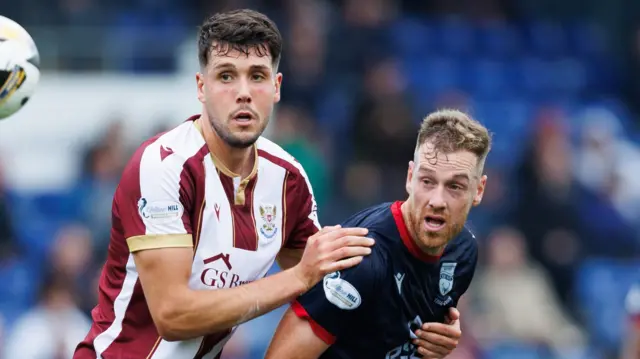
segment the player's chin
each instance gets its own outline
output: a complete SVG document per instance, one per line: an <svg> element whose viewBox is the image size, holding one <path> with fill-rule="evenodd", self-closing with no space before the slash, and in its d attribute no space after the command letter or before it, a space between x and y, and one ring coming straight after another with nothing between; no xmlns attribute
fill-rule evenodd
<svg viewBox="0 0 640 359"><path fill-rule="evenodd" d="M439 248L443 246L448 242L449 238L445 233L435 232L425 232L422 239L423 244L428 248Z"/></svg>

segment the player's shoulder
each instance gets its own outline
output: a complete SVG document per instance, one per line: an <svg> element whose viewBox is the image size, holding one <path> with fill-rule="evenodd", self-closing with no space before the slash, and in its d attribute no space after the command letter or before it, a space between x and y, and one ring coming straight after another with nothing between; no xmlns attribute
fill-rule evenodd
<svg viewBox="0 0 640 359"><path fill-rule="evenodd" d="M194 125L192 118L165 132L159 133L143 142L136 150L128 163L124 173L132 172L136 173L143 172L176 172L179 174L188 160L197 157L203 158L208 152L204 139L198 130Z"/></svg>
<svg viewBox="0 0 640 359"><path fill-rule="evenodd" d="M392 203L388 202L374 205L361 210L355 213L342 222L342 227L359 227L366 228L377 233L384 233L386 229L388 229L389 225L393 220L393 218L390 210Z"/></svg>
<svg viewBox="0 0 640 359"><path fill-rule="evenodd" d="M266 138L261 136L256 142L259 157L283 168L294 175L302 175L306 177L306 174L301 164L288 152L279 145L272 141Z"/></svg>
<svg viewBox="0 0 640 359"><path fill-rule="evenodd" d="M386 262L390 255L390 251L400 240L397 233L397 228L395 220L391 211L392 202L386 202L375 205L366 208L354 214L341 223L341 227L354 227L365 228L369 231L367 236L375 240L376 244L373 246L371 260Z"/></svg>
<svg viewBox="0 0 640 359"><path fill-rule="evenodd" d="M459 234L448 243L442 257L455 258L459 260L477 261L478 251L478 242L475 234L469 226L465 225Z"/></svg>

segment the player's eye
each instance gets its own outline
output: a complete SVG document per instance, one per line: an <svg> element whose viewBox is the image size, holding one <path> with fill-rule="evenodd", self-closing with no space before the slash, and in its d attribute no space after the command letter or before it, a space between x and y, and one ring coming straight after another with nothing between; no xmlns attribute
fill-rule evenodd
<svg viewBox="0 0 640 359"><path fill-rule="evenodd" d="M223 82L227 82L231 81L233 77L232 76L230 73L222 73L219 75L219 79L223 81Z"/></svg>
<svg viewBox="0 0 640 359"><path fill-rule="evenodd" d="M254 73L252 76L252 80L255 81L261 81L265 79L265 76L263 74L259 73Z"/></svg>
<svg viewBox="0 0 640 359"><path fill-rule="evenodd" d="M456 191L461 190L465 189L464 188L463 186L459 184L454 183L449 185L449 188Z"/></svg>

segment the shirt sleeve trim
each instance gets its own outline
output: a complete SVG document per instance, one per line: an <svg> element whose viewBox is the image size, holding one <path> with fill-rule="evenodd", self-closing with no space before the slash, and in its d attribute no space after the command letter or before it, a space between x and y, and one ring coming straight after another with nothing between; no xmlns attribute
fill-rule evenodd
<svg viewBox="0 0 640 359"><path fill-rule="evenodd" d="M130 237L126 239L129 249L131 253L143 250L164 248L179 247L193 247L193 240L191 234L163 234L159 235L142 235Z"/></svg>
<svg viewBox="0 0 640 359"><path fill-rule="evenodd" d="M297 301L294 301L290 304L293 311L299 318L307 320L313 331L315 335L328 345L332 345L336 342L336 337L315 321L310 316L304 307Z"/></svg>

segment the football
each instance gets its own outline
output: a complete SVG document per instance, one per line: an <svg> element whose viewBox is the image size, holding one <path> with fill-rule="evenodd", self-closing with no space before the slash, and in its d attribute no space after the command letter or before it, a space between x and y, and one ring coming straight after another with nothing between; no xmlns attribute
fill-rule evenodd
<svg viewBox="0 0 640 359"><path fill-rule="evenodd" d="M39 52L31 36L21 25L10 19L0 15L0 120L5 119L17 112L26 104L35 91L40 77L39 60Z"/></svg>

